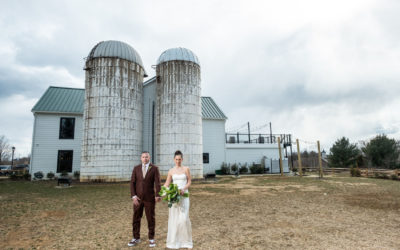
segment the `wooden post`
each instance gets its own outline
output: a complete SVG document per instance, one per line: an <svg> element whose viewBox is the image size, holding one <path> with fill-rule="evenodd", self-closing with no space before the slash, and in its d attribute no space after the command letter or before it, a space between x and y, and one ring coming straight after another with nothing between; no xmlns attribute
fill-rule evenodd
<svg viewBox="0 0 400 250"><path fill-rule="evenodd" d="M356 168L357 170L360 174L361 176L361 171L359 169L357 158L355 164L356 162Z"/></svg>
<svg viewBox="0 0 400 250"><path fill-rule="evenodd" d="M280 171L282 177L283 175L283 170L282 155L280 141L280 137L278 137L278 141L279 157L280 157L279 159Z"/></svg>
<svg viewBox="0 0 400 250"><path fill-rule="evenodd" d="M272 126L271 122L269 123L270 127L270 143L272 144L273 143L272 140Z"/></svg>
<svg viewBox="0 0 400 250"><path fill-rule="evenodd" d="M248 121L248 141L249 139L248 143L251 143L250 132L250 125Z"/></svg>
<svg viewBox="0 0 400 250"><path fill-rule="evenodd" d="M317 141L318 151L319 167L319 174L320 172L319 177L322 178L323 178L323 174L322 163L322 159L320 149L320 143L321 142Z"/></svg>
<svg viewBox="0 0 400 250"><path fill-rule="evenodd" d="M297 147L298 160L299 172L301 178L303 176L302 169L301 154L300 152L299 141L300 140L296 139Z"/></svg>

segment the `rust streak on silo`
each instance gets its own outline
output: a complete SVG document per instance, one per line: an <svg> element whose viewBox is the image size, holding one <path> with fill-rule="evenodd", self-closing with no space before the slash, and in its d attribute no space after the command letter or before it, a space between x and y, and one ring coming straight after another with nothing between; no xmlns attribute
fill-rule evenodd
<svg viewBox="0 0 400 250"><path fill-rule="evenodd" d="M199 62L195 54L188 49L182 48L175 48L163 52L158 60L156 71L158 82L157 85L156 133L156 143L157 161L162 175L166 176L170 168L174 166L173 157L175 150L181 150L184 154L183 158L184 160L183 165L190 167L191 173L194 178L202 178L203 174L202 155L202 127L201 104L201 72Z"/></svg>
<svg viewBox="0 0 400 250"><path fill-rule="evenodd" d="M144 70L140 57L134 49L127 44L116 41L108 41L97 44L90 53L86 63L85 89L84 130L81 160L81 181L122 181L129 180L133 166L138 161L142 147L142 99ZM106 46L117 47L126 53L113 54L116 50L104 50Z"/></svg>

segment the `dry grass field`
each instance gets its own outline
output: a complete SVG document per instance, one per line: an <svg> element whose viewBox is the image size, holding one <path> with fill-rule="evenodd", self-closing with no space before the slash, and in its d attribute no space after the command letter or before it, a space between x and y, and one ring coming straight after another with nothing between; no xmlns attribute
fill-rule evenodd
<svg viewBox="0 0 400 250"><path fill-rule="evenodd" d="M220 179L216 182L200 182L192 184L190 216L192 221L194 249L400 249L400 181L332 176L321 179L313 177L302 177L255 176L236 178L228 177ZM131 238L132 205L130 199L128 183L112 184L75 184L69 188L56 188L56 182L22 182L0 181L0 249L124 249ZM159 203L156 208L156 233L157 249L164 249L167 227L168 206L164 203ZM142 231L142 244L131 249L147 249L147 225L143 218Z"/></svg>

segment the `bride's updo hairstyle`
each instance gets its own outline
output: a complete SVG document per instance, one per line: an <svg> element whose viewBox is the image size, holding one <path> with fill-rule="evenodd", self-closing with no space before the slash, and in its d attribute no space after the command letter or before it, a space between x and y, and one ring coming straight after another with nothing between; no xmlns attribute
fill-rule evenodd
<svg viewBox="0 0 400 250"><path fill-rule="evenodd" d="M174 154L174 158L179 155L183 158L183 155L181 151L179 150L177 150Z"/></svg>

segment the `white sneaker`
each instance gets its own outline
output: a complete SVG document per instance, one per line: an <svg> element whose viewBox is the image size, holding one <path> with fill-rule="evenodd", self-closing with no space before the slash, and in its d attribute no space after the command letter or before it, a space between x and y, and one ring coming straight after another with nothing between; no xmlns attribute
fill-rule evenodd
<svg viewBox="0 0 400 250"><path fill-rule="evenodd" d="M140 239L135 239L133 238L128 244L129 247L137 245L139 242L140 244Z"/></svg>
<svg viewBox="0 0 400 250"><path fill-rule="evenodd" d="M150 240L149 241L149 247L155 247L156 245L155 241L156 240L152 239Z"/></svg>

